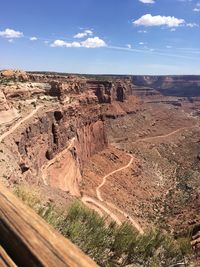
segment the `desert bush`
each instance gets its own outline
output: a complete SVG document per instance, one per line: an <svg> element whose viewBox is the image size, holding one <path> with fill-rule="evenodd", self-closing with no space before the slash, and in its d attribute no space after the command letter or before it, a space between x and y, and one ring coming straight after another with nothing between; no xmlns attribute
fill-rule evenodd
<svg viewBox="0 0 200 267"><path fill-rule="evenodd" d="M81 249L98 263L105 264L108 262L110 250L113 240L113 234L115 230L115 225L106 226L105 219L100 217L97 213L86 208L79 202L75 202L69 209L67 214L65 218L63 218L59 226L59 229L62 234L67 237L80 247Z"/></svg>

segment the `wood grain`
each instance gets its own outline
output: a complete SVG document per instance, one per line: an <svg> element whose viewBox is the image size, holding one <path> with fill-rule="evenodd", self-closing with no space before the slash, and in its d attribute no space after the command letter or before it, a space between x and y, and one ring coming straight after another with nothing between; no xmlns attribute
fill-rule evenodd
<svg viewBox="0 0 200 267"><path fill-rule="evenodd" d="M3 267L17 267L13 261L11 259L6 252L1 246L0 244L0 266Z"/></svg>
<svg viewBox="0 0 200 267"><path fill-rule="evenodd" d="M67 239L61 235L50 226L32 210L26 206L7 189L0 183L0 243L8 253L15 263L20 267L38 267L42 266L49 267L98 267L94 262Z"/></svg>

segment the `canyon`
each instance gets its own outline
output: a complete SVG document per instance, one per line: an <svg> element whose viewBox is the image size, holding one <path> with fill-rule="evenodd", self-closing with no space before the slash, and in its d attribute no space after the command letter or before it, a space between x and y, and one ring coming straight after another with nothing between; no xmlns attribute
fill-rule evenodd
<svg viewBox="0 0 200 267"><path fill-rule="evenodd" d="M68 205L76 199L81 200L85 205L119 224L128 221L141 233L150 227L157 227L176 236L182 236L191 231L193 236L197 236L200 229L200 124L199 116L200 108L200 76L115 76L75 75L56 73L10 71L1 71L0 79L0 155L1 181L12 190L17 186L24 185L40 193L44 202L52 202L57 206ZM200 242L196 242L194 246L199 247Z"/></svg>

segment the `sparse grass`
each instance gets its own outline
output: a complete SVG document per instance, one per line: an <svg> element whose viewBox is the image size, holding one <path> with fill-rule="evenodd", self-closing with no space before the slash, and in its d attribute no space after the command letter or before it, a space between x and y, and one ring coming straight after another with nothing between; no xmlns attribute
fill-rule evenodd
<svg viewBox="0 0 200 267"><path fill-rule="evenodd" d="M102 218L95 212L87 208L81 203L77 201L71 205L69 209L57 210L52 204L44 205L41 202L38 195L22 187L18 187L15 192L27 205L31 207L50 224L52 225L66 237L78 246L88 255L96 261L101 266L125 266L131 264L136 266L153 267L161 267L172 266L178 263L185 263L185 261L192 253L189 238L181 238L177 240L167 234L164 234L157 230L151 230L143 235L138 234L132 226L126 223L119 226L114 222L109 224L106 222L106 218ZM187 266L186 264L182 266Z"/></svg>
<svg viewBox="0 0 200 267"><path fill-rule="evenodd" d="M42 205L38 195L34 192L30 190L24 186L17 186L14 191L15 195L21 199L24 203L33 209L38 213L38 212Z"/></svg>
<svg viewBox="0 0 200 267"><path fill-rule="evenodd" d="M30 207L34 210L48 223L57 228L60 221L61 215L63 211L56 209L55 208L52 204L44 204L41 202L39 194L31 190L24 186L19 186L15 188L14 192L26 205Z"/></svg>

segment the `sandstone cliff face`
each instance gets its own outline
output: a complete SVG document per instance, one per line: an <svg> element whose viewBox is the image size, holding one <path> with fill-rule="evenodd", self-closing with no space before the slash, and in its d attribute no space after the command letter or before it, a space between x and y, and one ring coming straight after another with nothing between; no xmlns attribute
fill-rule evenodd
<svg viewBox="0 0 200 267"><path fill-rule="evenodd" d="M87 81L87 88L90 90L94 91L96 96L97 96L99 103L111 103L112 98L111 97L112 91L111 93L112 87L112 83L108 81L89 81L91 80Z"/></svg>
<svg viewBox="0 0 200 267"><path fill-rule="evenodd" d="M132 83L131 79L117 79L110 81L102 81L71 76L31 74L27 74L28 78L28 82L13 81L3 85L4 99L2 96L2 101L6 99L10 103L16 103L16 107L25 104L25 110L20 106L21 116L27 116L33 108L39 105L43 107L37 115L30 118L27 123L23 124L12 134L10 146L13 154L17 155L16 159L22 175L21 179L25 179L31 182L42 182L65 191L69 191L73 194L78 195L77 185L81 180L81 175L84 164L96 153L104 149L107 145L107 141L103 118L105 114L101 105L109 105L115 114L113 116L124 115L133 110L128 108L135 105L135 98L128 102L128 100L132 93ZM31 105L30 110L27 105ZM35 101L33 106L33 100Z"/></svg>
<svg viewBox="0 0 200 267"><path fill-rule="evenodd" d="M58 168L57 175L51 175L47 183L51 185L67 191L70 190L68 183L69 180L73 180L79 182L83 164L93 155L106 147L107 143L104 126L98 105L81 105L79 106L69 106L63 109L50 111L40 115L39 118L32 122L26 127L22 129L21 133L14 136L14 140L19 152L21 158L20 163L21 170L24 176L28 179L35 179L32 174L35 173L35 177L41 176L41 169L46 163L54 158L67 148L74 137L74 142L70 149L66 151L62 168ZM55 174L55 165L51 172Z"/></svg>
<svg viewBox="0 0 200 267"><path fill-rule="evenodd" d="M94 92L98 99L99 103L110 103L114 101L118 101L123 102L131 95L132 91L132 84L131 80L127 79L122 80L118 79L114 81L104 81L88 80L86 86L87 89L90 90L94 91Z"/></svg>
<svg viewBox="0 0 200 267"><path fill-rule="evenodd" d="M79 189L82 178L80 165L78 159L74 153L75 148L74 148L70 150L66 150L66 151L60 159L54 162L54 164L50 165L47 172L48 174L48 181L47 181L50 186L54 188L58 188L66 192L70 192L71 195L75 196L80 197L80 191Z"/></svg>
<svg viewBox="0 0 200 267"><path fill-rule="evenodd" d="M106 81L78 79L72 79L68 78L68 81L60 82L58 78L58 80L50 81L49 83L51 88L49 92L50 96L55 96L59 99L62 104L66 101L66 96L69 94L80 94L84 92L92 92L95 94L97 98L97 102L101 104L106 103L111 103L114 101L124 102L131 95L133 91L133 87L132 82L130 79L126 79L122 80L118 79L114 81Z"/></svg>
<svg viewBox="0 0 200 267"><path fill-rule="evenodd" d="M75 79L71 79L66 82L61 82L56 80L50 81L49 80L50 88L49 94L52 96L57 96L58 98L61 102L65 102L66 96L69 94L79 94L83 92L85 87L85 83L84 80Z"/></svg>

